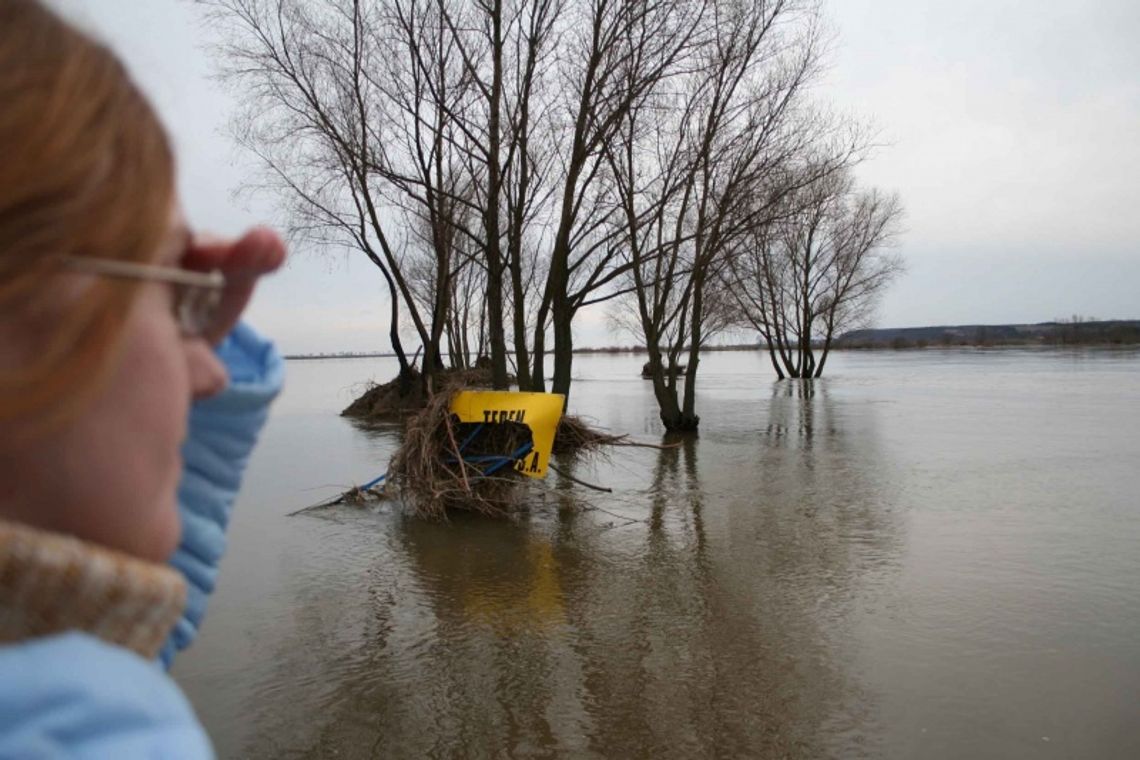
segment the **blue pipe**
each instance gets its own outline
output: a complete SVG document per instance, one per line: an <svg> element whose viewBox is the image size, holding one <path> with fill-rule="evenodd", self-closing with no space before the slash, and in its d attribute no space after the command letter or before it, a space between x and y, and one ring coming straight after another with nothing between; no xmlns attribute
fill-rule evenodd
<svg viewBox="0 0 1140 760"><path fill-rule="evenodd" d="M533 444L528 442L524 444L511 455L508 457L504 457L502 461L489 468L483 473L484 477L489 476L508 464L516 461L527 454L533 448Z"/></svg>
<svg viewBox="0 0 1140 760"><path fill-rule="evenodd" d="M360 487L361 490L366 490L373 487L378 484L384 481L387 477L387 473L385 473L366 484Z"/></svg>
<svg viewBox="0 0 1140 760"><path fill-rule="evenodd" d="M465 449L480 432L483 428L485 423L479 423L477 427L471 432L458 448L458 453L461 454Z"/></svg>
<svg viewBox="0 0 1140 760"><path fill-rule="evenodd" d="M501 469L508 464L517 461L531 451L533 444L528 442L519 447L515 452L508 456L485 455L469 457L464 457L464 461L470 463L494 463L482 473L482 477L486 477ZM360 487L360 490L367 490L385 481L388 473L384 473ZM460 452L466 448L483 427L483 422L466 438L459 448ZM452 456L445 460L449 463L457 462Z"/></svg>

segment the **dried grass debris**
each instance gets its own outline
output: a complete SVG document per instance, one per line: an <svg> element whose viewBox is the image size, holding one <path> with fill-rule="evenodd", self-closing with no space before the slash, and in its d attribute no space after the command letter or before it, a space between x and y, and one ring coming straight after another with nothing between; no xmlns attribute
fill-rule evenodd
<svg viewBox="0 0 1140 760"><path fill-rule="evenodd" d="M342 416L349 417L365 423L399 421L424 409L432 397L442 395L449 396L452 392L465 389L490 388L492 384L492 372L485 366L463 369L444 369L433 374L431 378L431 393L426 395L424 378L417 369L411 368L403 392L399 376L382 384L372 382L367 385L363 393L341 412Z"/></svg>
<svg viewBox="0 0 1140 760"><path fill-rule="evenodd" d="M591 426L581 417L574 415L563 415L559 423L555 436L553 447L553 454L573 454L598 452L603 447L628 443L628 436L609 433Z"/></svg>
<svg viewBox="0 0 1140 760"><path fill-rule="evenodd" d="M451 393L439 393L432 397L425 408L407 419L404 440L393 456L389 466L387 483L394 488L407 509L417 516L437 519L444 518L449 510L460 509L496 517L508 516L522 505L524 476L516 472L512 462L500 461L531 442L531 430L523 424L507 422L477 426L461 423L450 412Z"/></svg>

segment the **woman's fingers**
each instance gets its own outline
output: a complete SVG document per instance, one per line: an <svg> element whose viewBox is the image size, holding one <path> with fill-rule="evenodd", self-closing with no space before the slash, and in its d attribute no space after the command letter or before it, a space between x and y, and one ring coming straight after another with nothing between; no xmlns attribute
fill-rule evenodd
<svg viewBox="0 0 1140 760"><path fill-rule="evenodd" d="M244 274L258 276L272 272L283 263L285 256L284 244L276 233L268 228L258 227L249 231L237 240L219 238L206 235L196 235L185 255L182 263L187 269L200 270L218 269L227 274Z"/></svg>
<svg viewBox="0 0 1140 760"><path fill-rule="evenodd" d="M183 265L190 270L219 270L226 276L226 285L214 324L207 329L203 336L213 344L220 342L236 324L248 302L258 278L279 268L285 259L285 247L280 237L270 229L258 227L251 230L236 241L197 236L183 258Z"/></svg>

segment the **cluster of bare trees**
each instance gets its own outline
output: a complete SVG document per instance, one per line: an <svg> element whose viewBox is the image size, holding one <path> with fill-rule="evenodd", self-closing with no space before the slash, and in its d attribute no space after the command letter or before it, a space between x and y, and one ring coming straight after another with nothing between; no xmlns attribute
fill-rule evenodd
<svg viewBox="0 0 1140 760"><path fill-rule="evenodd" d="M791 211L766 225L750 230L748 246L727 262L724 283L737 309L736 324L746 324L760 331L778 378L820 378L835 337L850 327L865 323L885 286L901 271L901 260L885 250L902 212L899 199L873 190L859 192L846 169L816 180L788 196Z"/></svg>
<svg viewBox="0 0 1140 760"><path fill-rule="evenodd" d="M662 419L670 429L694 429L698 353L711 335L729 326L752 325L765 336L780 376L818 377L835 331L859 317L899 264L880 252L899 214L898 200L855 190L849 171L869 147L862 130L813 106L808 89L820 73L821 37L816 0L202 0L222 32L225 74L245 96L246 109L236 120L238 137L267 167L266 185L288 199L295 233L357 251L379 268L391 307L390 340L407 383L412 365L399 328L413 329L423 352L423 375L489 357L495 387L506 388L512 369L521 390L545 390L548 354L552 359L551 391L569 393L573 355L573 323L581 308L608 301L645 340ZM687 363L683 384L675 367Z"/></svg>

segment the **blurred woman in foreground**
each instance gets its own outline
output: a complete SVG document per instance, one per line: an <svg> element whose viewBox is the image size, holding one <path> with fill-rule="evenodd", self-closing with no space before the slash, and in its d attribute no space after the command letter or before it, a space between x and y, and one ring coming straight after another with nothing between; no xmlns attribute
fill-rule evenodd
<svg viewBox="0 0 1140 760"><path fill-rule="evenodd" d="M170 144L154 113L113 55L32 0L0 1L0 757L198 757L212 754L205 734L165 668L196 633L224 546L224 531L245 463L281 381L283 364L271 344L237 322L258 278L280 266L285 254L278 236L259 228L231 242L203 242L188 230L178 208Z"/></svg>

